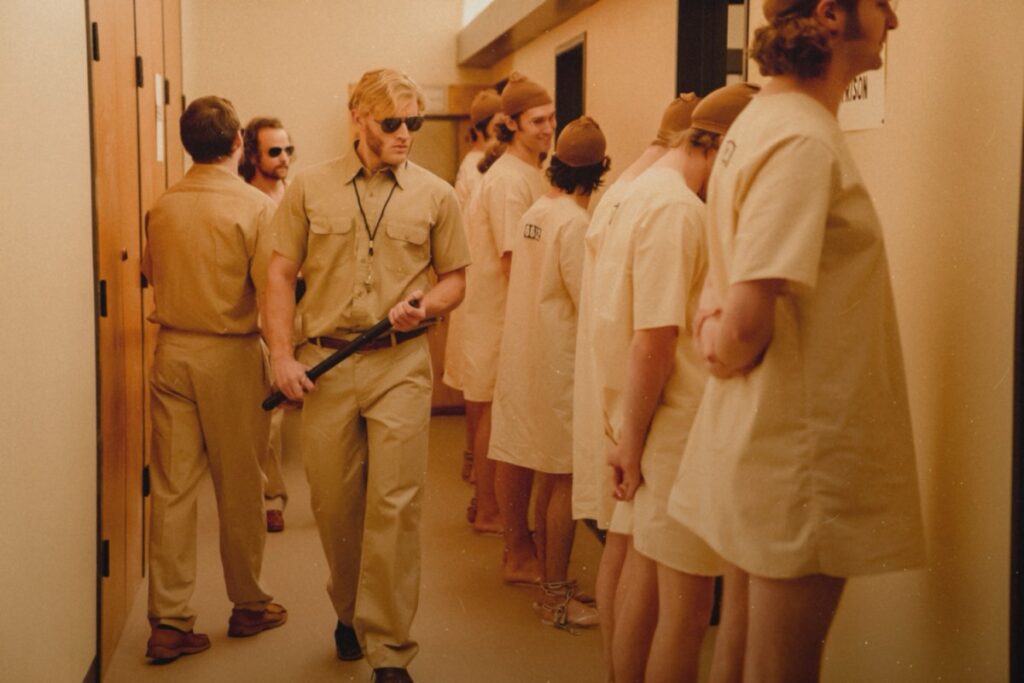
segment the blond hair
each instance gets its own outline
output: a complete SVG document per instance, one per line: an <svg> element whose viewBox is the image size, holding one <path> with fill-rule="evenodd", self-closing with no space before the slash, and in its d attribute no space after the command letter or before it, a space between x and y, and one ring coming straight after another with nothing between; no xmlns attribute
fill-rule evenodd
<svg viewBox="0 0 1024 683"><path fill-rule="evenodd" d="M349 102L349 107L351 111L382 117L392 115L400 102L415 99L421 114L425 107L425 97L421 88L405 74L393 69L380 69L367 72L362 76L352 93Z"/></svg>

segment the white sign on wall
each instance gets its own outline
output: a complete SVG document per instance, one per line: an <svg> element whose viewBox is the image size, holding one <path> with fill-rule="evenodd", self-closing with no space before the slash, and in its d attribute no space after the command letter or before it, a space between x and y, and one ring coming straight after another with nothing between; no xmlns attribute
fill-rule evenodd
<svg viewBox="0 0 1024 683"><path fill-rule="evenodd" d="M879 128L884 124L885 112L886 69L883 64L882 68L860 74L847 88L838 111L838 120L843 131L849 131Z"/></svg>

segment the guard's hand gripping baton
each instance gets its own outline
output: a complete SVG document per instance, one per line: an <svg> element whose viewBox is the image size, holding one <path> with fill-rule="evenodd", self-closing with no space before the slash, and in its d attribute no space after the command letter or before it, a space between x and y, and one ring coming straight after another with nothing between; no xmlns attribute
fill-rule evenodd
<svg viewBox="0 0 1024 683"><path fill-rule="evenodd" d="M365 345L391 330L392 326L388 317L385 317L369 329L363 332L344 347L339 349L307 371L306 376L314 383L318 378L353 354L360 350ZM286 399L285 395L280 390L276 390L261 403L263 410L268 411L272 410ZM419 300L414 299L408 302L415 308L419 308Z"/></svg>

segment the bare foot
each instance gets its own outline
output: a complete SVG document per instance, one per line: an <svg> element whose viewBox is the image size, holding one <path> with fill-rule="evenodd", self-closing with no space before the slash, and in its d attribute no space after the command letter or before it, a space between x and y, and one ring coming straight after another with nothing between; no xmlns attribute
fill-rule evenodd
<svg viewBox="0 0 1024 683"><path fill-rule="evenodd" d="M543 581L543 572L540 564L536 556L530 555L520 558L514 557L510 554L506 554L503 569L503 579L507 584L524 585L540 585Z"/></svg>
<svg viewBox="0 0 1024 683"><path fill-rule="evenodd" d="M501 523L500 515L495 515L491 516L485 515L478 510L475 520L472 525L475 532L485 534L503 534L504 529Z"/></svg>

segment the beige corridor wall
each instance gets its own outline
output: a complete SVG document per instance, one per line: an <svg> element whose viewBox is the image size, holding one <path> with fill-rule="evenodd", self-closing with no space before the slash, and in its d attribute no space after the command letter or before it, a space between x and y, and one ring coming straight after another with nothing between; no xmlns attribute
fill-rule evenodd
<svg viewBox="0 0 1024 683"><path fill-rule="evenodd" d="M1012 429L1013 313L1020 185L1022 105L1024 98L1024 4L1016 0L964 3L957 0L905 0L899 5L902 26L890 36L886 123L882 129L850 133L847 137L884 222L906 359L931 558L929 568L901 575L856 579L849 584L826 654L825 681L999 681L1008 679L1010 498ZM586 109L606 130L615 173L647 144L661 108L674 93L676 0L602 0L504 60L491 73L496 78L515 68L552 88L556 47L582 32L587 32ZM753 0L750 17L754 26L762 20L760 0Z"/></svg>
<svg viewBox="0 0 1024 683"><path fill-rule="evenodd" d="M85 6L82 0L7 0L0 4L0 26L4 26L0 54L5 76L0 81L0 107L3 111L4 162L0 167L0 186L3 198L0 258L0 384L4 388L0 402L0 590L3 618L0 622L0 678L9 681L82 681L94 657L96 644L96 412L90 149Z"/></svg>
<svg viewBox="0 0 1024 683"><path fill-rule="evenodd" d="M474 70L457 69L455 37L461 25L461 3L455 0L395 0L384 4L330 0L215 0L182 0L183 59L185 94L189 99L214 93L231 99L244 121L254 115L278 116L288 128L300 154L293 170L343 153L348 139L348 86L368 70L386 66L400 69L424 86L448 84L479 79L487 74Z"/></svg>
<svg viewBox="0 0 1024 683"><path fill-rule="evenodd" d="M662 111L675 96L675 67L677 0L601 0L498 63L491 71L492 82L504 77L514 70L520 71L554 92L555 78L555 56L559 47L586 32L585 112L598 122L606 136L612 165L608 178L609 183L642 152L656 135Z"/></svg>

